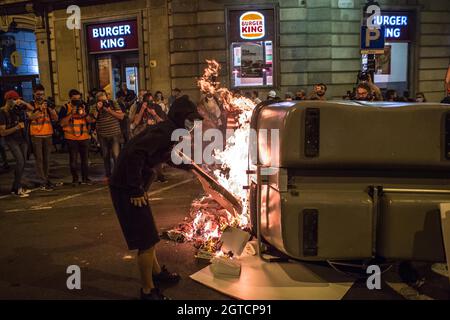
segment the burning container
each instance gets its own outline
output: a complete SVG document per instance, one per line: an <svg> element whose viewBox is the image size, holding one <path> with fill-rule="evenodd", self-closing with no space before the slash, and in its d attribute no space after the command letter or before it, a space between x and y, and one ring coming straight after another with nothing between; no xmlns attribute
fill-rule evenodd
<svg viewBox="0 0 450 320"><path fill-rule="evenodd" d="M439 206L443 202L450 202L450 106L438 104L418 104L303 101L260 105L254 110L251 123L253 129L279 130L279 145L268 139L258 139L252 162L256 169L251 176L249 205L252 225L269 244L293 258L312 261L365 259L377 256L390 259L436 261L445 261ZM263 172L270 167L276 172Z"/></svg>

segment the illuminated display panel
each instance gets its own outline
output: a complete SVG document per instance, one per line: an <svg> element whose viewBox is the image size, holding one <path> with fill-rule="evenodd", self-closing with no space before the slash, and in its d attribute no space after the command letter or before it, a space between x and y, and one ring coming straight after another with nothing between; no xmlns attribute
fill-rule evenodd
<svg viewBox="0 0 450 320"><path fill-rule="evenodd" d="M128 21L121 21L106 23L92 25L88 25L86 29L86 33L89 53L93 54L98 53L138 50L138 33L136 20L130 20Z"/></svg>
<svg viewBox="0 0 450 320"><path fill-rule="evenodd" d="M256 87L273 87L275 84L275 71L276 65L274 57L275 37L275 30L274 26L275 22L275 11L272 7L271 9L253 10L230 10L228 13L228 32L231 82L231 86L235 88Z"/></svg>
<svg viewBox="0 0 450 320"><path fill-rule="evenodd" d="M415 21L413 12L392 12L382 12L380 16L374 18L377 25L381 25L385 27L385 41L391 42L400 41L412 41L414 32L414 25Z"/></svg>

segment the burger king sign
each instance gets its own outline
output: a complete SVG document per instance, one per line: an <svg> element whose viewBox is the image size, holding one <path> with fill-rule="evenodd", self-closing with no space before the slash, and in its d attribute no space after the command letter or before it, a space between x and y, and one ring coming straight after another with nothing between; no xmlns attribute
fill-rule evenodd
<svg viewBox="0 0 450 320"><path fill-rule="evenodd" d="M247 39L251 40L263 38L265 35L265 26L264 15L258 12L254 11L244 12L240 17L239 21L240 27L240 37L243 39Z"/></svg>

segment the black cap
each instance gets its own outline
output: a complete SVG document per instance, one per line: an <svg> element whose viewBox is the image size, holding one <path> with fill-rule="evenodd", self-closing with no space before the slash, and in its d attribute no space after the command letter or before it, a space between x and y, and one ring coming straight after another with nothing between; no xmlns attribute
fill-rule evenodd
<svg viewBox="0 0 450 320"><path fill-rule="evenodd" d="M174 122L179 128L183 128L185 125L185 120L188 119L192 121L199 120L203 120L203 117L198 113L196 105L191 101L187 95L184 95L174 101L169 110L168 114L168 118Z"/></svg>

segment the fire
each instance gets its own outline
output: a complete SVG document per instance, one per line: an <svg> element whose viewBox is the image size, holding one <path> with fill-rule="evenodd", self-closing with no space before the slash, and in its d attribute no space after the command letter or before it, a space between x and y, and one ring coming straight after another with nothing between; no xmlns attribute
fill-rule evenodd
<svg viewBox="0 0 450 320"><path fill-rule="evenodd" d="M248 197L247 190L243 187L248 185L246 170L248 166L248 152L251 114L256 105L250 99L243 97L236 97L226 88L221 88L218 79L220 68L220 64L214 60L206 60L207 64L203 76L198 79L198 86L202 93L210 93L219 97L225 109L236 118L237 126L232 135L228 137L224 150L217 150L214 156L220 161L221 166L212 170L214 176L219 183L236 197L242 203L242 211L236 215L221 207L210 195L193 201L190 212L190 216L187 221L179 226L178 231L186 241L194 241L196 247L211 253L215 253L220 245L219 241L222 231L228 226L239 227L244 229L249 227Z"/></svg>

